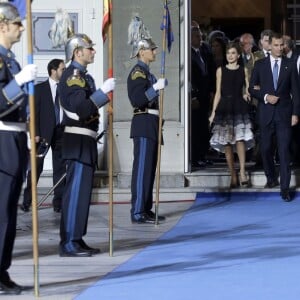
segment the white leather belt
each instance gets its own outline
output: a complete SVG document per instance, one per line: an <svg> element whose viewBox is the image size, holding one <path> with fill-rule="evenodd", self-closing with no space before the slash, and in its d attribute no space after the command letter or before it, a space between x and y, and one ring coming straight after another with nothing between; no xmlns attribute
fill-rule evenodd
<svg viewBox="0 0 300 300"><path fill-rule="evenodd" d="M75 113L69 111L61 106L63 110L68 117L68 118L78 121L80 119L78 115Z"/></svg>
<svg viewBox="0 0 300 300"><path fill-rule="evenodd" d="M0 121L0 130L7 131L26 132L27 130L27 128L26 123L10 122L6 122Z"/></svg>
<svg viewBox="0 0 300 300"><path fill-rule="evenodd" d="M155 109L151 109L145 108L144 110L140 109L134 109L134 115L143 114L151 114L159 116L159 110Z"/></svg>
<svg viewBox="0 0 300 300"><path fill-rule="evenodd" d="M158 117L159 113L159 110L151 109L147 109L147 112L150 114L157 115Z"/></svg>
<svg viewBox="0 0 300 300"><path fill-rule="evenodd" d="M69 133L75 134L86 135L91 137L95 139L96 139L97 135L97 132L86 128L71 126L65 126L64 132Z"/></svg>

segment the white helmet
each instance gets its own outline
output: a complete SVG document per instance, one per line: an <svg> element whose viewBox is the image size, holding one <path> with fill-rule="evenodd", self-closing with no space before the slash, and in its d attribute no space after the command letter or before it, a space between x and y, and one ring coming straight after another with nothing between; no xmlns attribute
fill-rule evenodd
<svg viewBox="0 0 300 300"><path fill-rule="evenodd" d="M65 47L66 62L67 62L72 59L74 52L75 49L82 48L91 48L95 45L89 37L85 34L81 34L77 33L79 34L75 34L67 40Z"/></svg>

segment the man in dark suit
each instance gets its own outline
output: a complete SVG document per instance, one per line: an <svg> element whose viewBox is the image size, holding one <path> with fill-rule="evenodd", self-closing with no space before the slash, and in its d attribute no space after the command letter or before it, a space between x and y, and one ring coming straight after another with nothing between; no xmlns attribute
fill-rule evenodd
<svg viewBox="0 0 300 300"><path fill-rule="evenodd" d="M208 120L209 114L210 104L215 88L216 77L215 76L216 69L214 63L213 55L209 45L202 40L202 33L197 22L192 21L191 32L191 88L192 86L191 95L191 158L193 167L204 167L208 164L212 163L206 159L206 157L209 147L209 141L210 137L209 130L209 124Z"/></svg>
<svg viewBox="0 0 300 300"><path fill-rule="evenodd" d="M263 165L267 181L265 187L272 188L278 185L274 162L272 154L272 137L275 133L280 163L280 180L281 196L284 201L291 201L289 189L291 175L290 166L290 153L291 131L292 127L298 123L299 109L299 93L296 80L296 69L291 60L282 56L283 52L283 39L281 34L273 33L270 36L271 55L256 62L252 74L250 82L249 91L255 98L259 100L259 114L258 118L261 134L261 150Z"/></svg>
<svg viewBox="0 0 300 300"><path fill-rule="evenodd" d="M59 106L57 90L57 85L65 68L64 60L59 59L53 59L48 64L47 70L50 77L45 81L36 85L35 88L35 105L36 135L35 139L37 144L37 149L42 148L44 141L48 143L52 150L53 181L53 185L56 184L66 171L65 167L65 163L62 158L61 149L61 142L63 127L61 124L62 116L62 111ZM28 171L27 178L27 184L24 190L23 204L21 205L21 209L26 212L28 211L31 204L31 171ZM61 212L61 204L64 185L64 180L54 189L53 208L55 212ZM44 160L46 152L43 156L37 158L37 180L38 180L43 170Z"/></svg>

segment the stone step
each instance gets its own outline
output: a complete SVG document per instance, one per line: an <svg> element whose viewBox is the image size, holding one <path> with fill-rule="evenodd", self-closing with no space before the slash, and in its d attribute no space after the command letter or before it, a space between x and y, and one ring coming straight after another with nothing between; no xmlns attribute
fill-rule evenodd
<svg viewBox="0 0 300 300"><path fill-rule="evenodd" d="M161 174L159 200L162 201L193 200L197 192L208 191L213 191L228 190L230 182L230 175L225 164L220 164L204 169L199 169L193 172L184 174L170 173ZM131 197L130 189L131 173L120 173L113 176L113 182L114 185L112 198L114 202L129 202ZM101 171L97 171L95 174L93 194L92 195L92 202L108 202L110 198L108 183L109 182L107 172ZM269 191L263 188L266 182L264 171L255 169L251 166L247 166L247 172L251 186L250 188L239 188L239 191ZM38 184L38 200L40 201L52 186L52 172L43 172ZM292 168L291 188L294 189L300 187L300 169ZM43 204L51 204L52 196L51 194ZM156 192L154 188L154 199L156 199ZM277 187L274 191L279 190Z"/></svg>

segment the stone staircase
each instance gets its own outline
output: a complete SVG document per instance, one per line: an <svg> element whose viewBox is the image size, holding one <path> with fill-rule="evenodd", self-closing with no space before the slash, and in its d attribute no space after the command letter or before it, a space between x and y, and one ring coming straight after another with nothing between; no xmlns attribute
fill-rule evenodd
<svg viewBox="0 0 300 300"><path fill-rule="evenodd" d="M161 173L159 201L175 201L194 200L196 192L207 191L224 191L229 190L230 176L225 164L216 164L212 167L196 170L190 173L181 174L169 173ZM113 190L113 202L130 202L130 189L131 173L120 173L114 175L113 180L114 187ZM108 176L107 172L101 171L97 171L95 174L93 194L92 195L92 202L105 202L109 201L109 197ZM250 163L247 167L247 173L252 187L246 188L239 188L239 191L269 191L263 188L266 182L264 174L262 170L256 170ZM38 201L48 192L52 185L52 172L43 172L38 185ZM291 188L295 189L300 187L300 169L296 168L292 168ZM51 203L52 195L43 203L46 205ZM156 198L155 189L154 190L154 199ZM273 191L280 190L278 188Z"/></svg>

